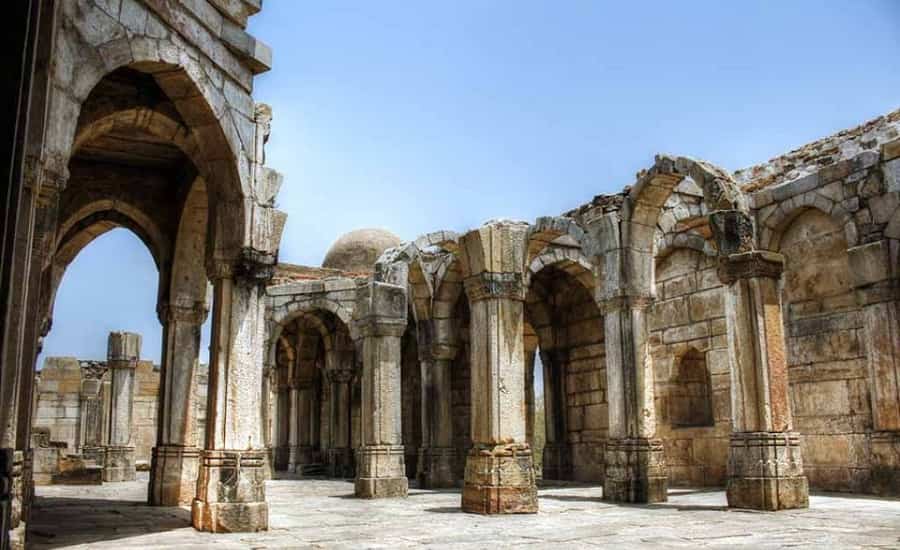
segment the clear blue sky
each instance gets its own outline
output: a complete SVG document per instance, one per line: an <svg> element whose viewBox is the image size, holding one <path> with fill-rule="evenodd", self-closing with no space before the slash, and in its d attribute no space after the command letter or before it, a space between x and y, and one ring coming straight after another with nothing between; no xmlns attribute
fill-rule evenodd
<svg viewBox="0 0 900 550"><path fill-rule="evenodd" d="M286 175L278 206L290 214L280 254L283 261L319 265L330 243L342 233L364 226L386 227L406 240L433 229L466 229L496 216L530 220L542 214L556 214L632 182L635 172L649 165L657 151L697 156L735 170L900 107L900 2L891 0L730 2L472 1L434 2L265 0L263 12L251 19L250 31L274 49L274 69L257 79L256 98L274 107L273 133L267 150L269 165ZM104 357L106 331L122 328L144 332L144 356L159 361L160 327L155 315L156 273L150 256L134 236L117 229L86 248L67 272L57 302L54 328L46 344L47 354Z"/></svg>

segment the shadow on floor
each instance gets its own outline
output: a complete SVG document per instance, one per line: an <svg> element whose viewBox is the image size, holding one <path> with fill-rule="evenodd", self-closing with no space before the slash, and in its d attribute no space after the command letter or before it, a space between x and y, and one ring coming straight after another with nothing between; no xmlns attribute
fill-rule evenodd
<svg viewBox="0 0 900 550"><path fill-rule="evenodd" d="M34 501L27 529L28 548L55 548L77 544L88 545L95 542L115 540L185 528L191 526L191 513L189 509L177 507L152 507L143 502L131 500L94 499L36 496Z"/></svg>

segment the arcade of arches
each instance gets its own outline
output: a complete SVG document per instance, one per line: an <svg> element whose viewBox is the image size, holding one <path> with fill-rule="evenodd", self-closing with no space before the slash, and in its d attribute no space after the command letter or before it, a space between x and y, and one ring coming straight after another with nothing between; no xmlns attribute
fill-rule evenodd
<svg viewBox="0 0 900 550"><path fill-rule="evenodd" d="M595 483L604 500L633 503L665 502L670 485L725 486L729 506L773 511L807 506L809 488L900 496L900 335L898 301L900 254L900 110L735 174L690 158L661 156L620 194L602 195L567 213L526 222L494 221L461 234L437 230L407 243L383 230L361 230L338 239L321 267L293 266L276 261L286 215L273 207L282 177L264 165L271 109L252 100L253 77L271 66L271 51L244 31L260 0L22 2L23 63L14 129L0 286L4 308L0 406L3 541L22 545L33 499L35 470L56 437L46 418L34 414L35 359L52 324L55 293L68 264L97 236L118 226L130 229L147 245L159 270L158 313L164 337L157 382L155 434L150 461L149 504L191 506L193 527L212 532L255 531L268 528L267 478L326 476L354 479L356 497L405 497L411 480L421 488L461 488L461 509L486 514L537 512L537 478ZM57 451L59 476L113 481L135 476L134 372L142 373L139 335L113 333L106 363L79 365L75 371L80 429L68 457ZM200 325L209 317L212 325L210 365L199 368ZM533 447L539 430L546 441L538 454ZM535 426L538 402L543 403L543 425Z"/></svg>

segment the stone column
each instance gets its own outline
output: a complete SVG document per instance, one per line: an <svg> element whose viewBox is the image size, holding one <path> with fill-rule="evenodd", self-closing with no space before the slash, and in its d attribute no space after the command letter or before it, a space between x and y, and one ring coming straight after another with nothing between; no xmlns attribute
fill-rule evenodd
<svg viewBox="0 0 900 550"><path fill-rule="evenodd" d="M329 476L347 478L353 470L353 457L350 436L350 415L351 383L353 379L353 371L348 368L326 370L326 375L331 385L331 417L330 427L331 443L328 453Z"/></svg>
<svg viewBox="0 0 900 550"><path fill-rule="evenodd" d="M402 287L380 282L371 282L358 289L355 320L362 342L362 400L361 417L362 445L359 450L355 488L356 496L365 498L406 497L408 491L401 426L402 410L401 377L401 338L406 328L406 290Z"/></svg>
<svg viewBox="0 0 900 550"><path fill-rule="evenodd" d="M803 469L799 436L793 432L789 403L789 392L779 280L783 270L783 256L765 251L751 251L731 254L721 259L719 275L725 285L725 307L731 370L732 434L729 448L727 492L729 507L774 510L806 507L808 503L808 484Z"/></svg>
<svg viewBox="0 0 900 550"><path fill-rule="evenodd" d="M110 388L109 429L104 454L103 481L131 481L135 479L135 468L134 447L132 441L133 409L135 371L140 355L141 335L125 332L113 332L109 334L107 362L111 384Z"/></svg>
<svg viewBox="0 0 900 550"><path fill-rule="evenodd" d="M535 348L526 348L525 355L525 396L526 418L526 440L533 449L534 445L535 412L536 400L535 402L534 373L534 366L536 353Z"/></svg>
<svg viewBox="0 0 900 550"><path fill-rule="evenodd" d="M289 394L289 406L290 414L288 420L288 471L293 473L297 471L299 439L299 423L300 419L299 398L299 388L296 380L291 380Z"/></svg>
<svg viewBox="0 0 900 550"><path fill-rule="evenodd" d="M432 322L430 320L420 324L419 360L421 372L422 428L422 447L419 452L419 460L417 476L420 488L447 488L456 486L456 480L453 473L456 451L453 446L451 408L452 393L450 369L456 350L450 346L433 344L429 338L420 336L427 333L427 328L422 327Z"/></svg>
<svg viewBox="0 0 900 550"><path fill-rule="evenodd" d="M197 483L197 494L192 506L192 524L199 530L215 532L250 532L268 529L268 508L265 496L266 458L261 407L264 363L265 284L272 276L272 266L247 253L237 267L230 264L217 263L211 267L214 291L211 350L212 354L209 375L206 438Z"/></svg>
<svg viewBox="0 0 900 550"><path fill-rule="evenodd" d="M607 365L607 395L609 415L609 438L606 445L603 499L618 502L643 503L663 502L667 500L667 474L663 444L656 436L653 377L648 346L647 308L651 302L648 296L618 296L604 301L605 342Z"/></svg>
<svg viewBox="0 0 900 550"><path fill-rule="evenodd" d="M550 480L567 480L571 478L571 459L567 439L565 404L565 366L567 362L565 351L557 350L541 350L540 355L543 368L545 419L545 446L543 450L543 478Z"/></svg>
<svg viewBox="0 0 900 550"><path fill-rule="evenodd" d="M871 452L870 459L871 469L870 486L873 493L888 496L900 496L900 314L898 300L898 282L895 272L891 267L890 241L881 240L848 249L853 284L863 315L865 331L865 345L869 374L869 382L873 424L870 445Z"/></svg>
<svg viewBox="0 0 900 550"><path fill-rule="evenodd" d="M276 434L275 449L275 469L278 471L283 471L288 469L289 457L289 433L290 405L290 387L280 380L277 391L277 407L275 419L275 430Z"/></svg>
<svg viewBox="0 0 900 550"><path fill-rule="evenodd" d="M204 304L198 304L193 307L165 305L159 309L164 324L163 339L163 351L159 391L157 442L152 451L152 458L148 497L149 504L160 506L190 505L195 495L200 453L194 432L195 410L193 398L196 384L195 371L199 359L201 327L208 314Z"/></svg>
<svg viewBox="0 0 900 550"><path fill-rule="evenodd" d="M297 449L295 455L295 472L303 474L305 466L313 464L314 460L313 452L314 448L314 420L315 416L313 408L315 400L314 395L314 380L301 378L297 383Z"/></svg>
<svg viewBox="0 0 900 550"><path fill-rule="evenodd" d="M461 239L463 262L466 267L464 286L470 303L471 405L472 414L471 427L473 445L467 457L462 502L463 511L486 514L517 513L536 513L538 508L532 450L526 441L524 353L524 270L528 224L502 221L485 225L464 235Z"/></svg>
<svg viewBox="0 0 900 550"><path fill-rule="evenodd" d="M102 379L105 369L96 368L92 366L82 369L82 377L80 399L80 452L84 458L102 466L104 462L102 423L103 419L103 403L101 397Z"/></svg>

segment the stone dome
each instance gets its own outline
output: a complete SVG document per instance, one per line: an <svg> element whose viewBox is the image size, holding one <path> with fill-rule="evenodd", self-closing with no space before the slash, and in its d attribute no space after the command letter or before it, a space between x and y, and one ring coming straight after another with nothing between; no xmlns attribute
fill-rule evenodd
<svg viewBox="0 0 900 550"><path fill-rule="evenodd" d="M372 272L376 261L385 250L401 244L401 239L387 230L374 228L367 228L352 231L341 236L334 242L328 251L321 267L336 269L351 272Z"/></svg>

